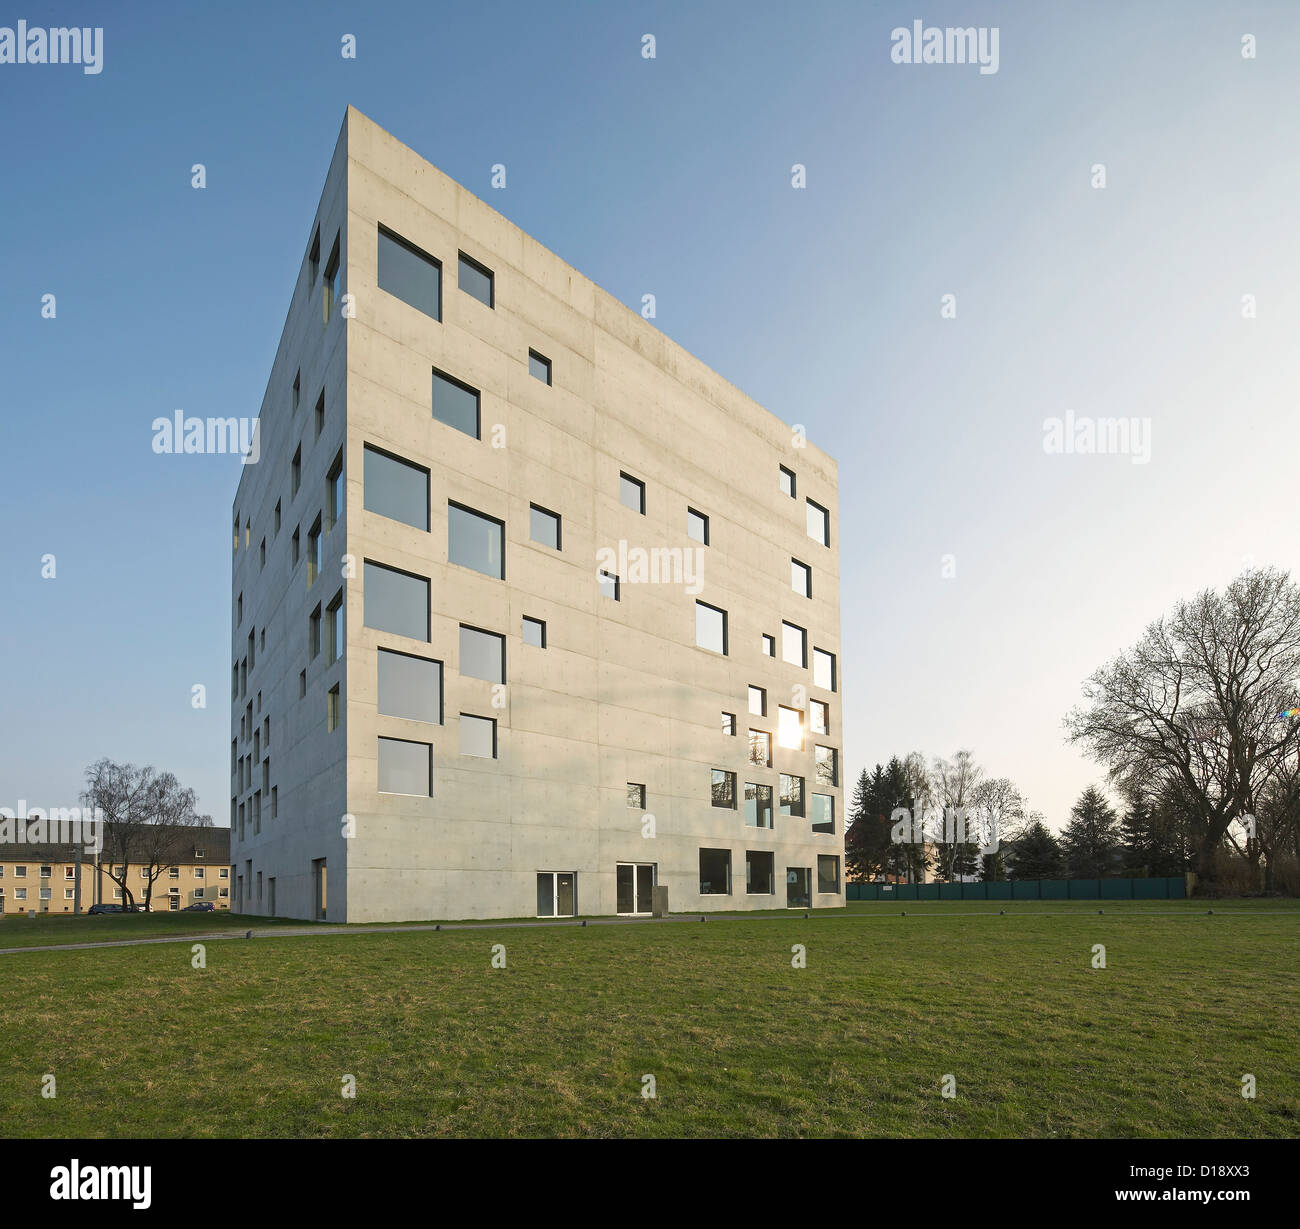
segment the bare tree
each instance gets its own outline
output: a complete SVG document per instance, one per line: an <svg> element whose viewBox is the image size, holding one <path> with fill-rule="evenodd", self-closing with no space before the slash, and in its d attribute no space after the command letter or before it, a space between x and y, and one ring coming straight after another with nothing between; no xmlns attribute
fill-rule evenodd
<svg viewBox="0 0 1300 1229"><path fill-rule="evenodd" d="M978 850L971 840L948 839L948 816L963 813L972 806L976 789L984 775L969 750L959 750L951 759L935 758L932 769L933 796L945 819L945 831L942 840L937 843L937 869L943 879L950 882L955 876L974 873L978 865ZM954 829L953 838L959 834Z"/></svg>
<svg viewBox="0 0 1300 1229"><path fill-rule="evenodd" d="M1208 589L1149 626L1136 645L1093 674L1084 686L1085 704L1072 710L1065 722L1069 737L1107 767L1112 781L1123 788L1151 792L1174 791L1187 802L1196 841L1198 871L1210 881L1215 875L1215 854L1233 822L1253 813L1263 785L1300 754L1300 719L1279 719L1278 714L1300 701L1300 592L1284 571L1264 569L1244 571L1221 593Z"/></svg>

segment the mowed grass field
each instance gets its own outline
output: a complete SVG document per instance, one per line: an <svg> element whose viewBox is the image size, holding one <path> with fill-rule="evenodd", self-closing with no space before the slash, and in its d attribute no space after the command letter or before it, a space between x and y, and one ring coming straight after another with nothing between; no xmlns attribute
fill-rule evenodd
<svg viewBox="0 0 1300 1229"><path fill-rule="evenodd" d="M562 927L480 929L208 940L205 969L192 967L191 942L0 955L0 1012L6 1032L0 1068L0 1137L781 1136L1292 1137L1300 1134L1300 995L1296 975L1300 912L1291 902L857 903L845 913ZM96 938L141 937L185 924L166 914L155 918L45 919L49 931L80 943L93 920ZM237 925L227 915L191 915L192 933ZM13 946L23 920L0 927L0 948ZM1105 945L1106 969L1093 969L1093 944ZM1241 1096L1244 1074L1256 1077L1256 1099ZM493 944L504 944L506 968L492 968ZM793 945L805 946L807 968L792 967ZM54 1075L56 1097L40 1095L45 1074ZM955 1097L942 1096L944 1076L955 1078ZM346 1076L355 1078L355 1097L342 1096Z"/></svg>

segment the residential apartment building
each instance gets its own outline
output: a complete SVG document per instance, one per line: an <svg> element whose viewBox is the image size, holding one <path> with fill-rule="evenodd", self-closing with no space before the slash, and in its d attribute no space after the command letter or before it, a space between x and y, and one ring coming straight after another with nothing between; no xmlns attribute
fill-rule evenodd
<svg viewBox="0 0 1300 1229"><path fill-rule="evenodd" d="M673 911L842 906L843 819L836 463L831 458L355 109L347 109L260 412L259 459L244 466L233 508L231 798L233 908L246 912L350 922L650 912L652 887L666 886Z"/></svg>
<svg viewBox="0 0 1300 1229"><path fill-rule="evenodd" d="M149 887L149 868L114 865L108 851L98 856L84 853L78 861L75 848L66 844L11 842L0 844L0 913L75 913L77 902L77 886L80 881L80 908L83 913L94 904L124 904L122 884L124 879L138 908L143 906ZM196 830L154 879L149 901L151 912L176 911L193 904L208 902L218 910L230 908L230 833L225 827Z"/></svg>

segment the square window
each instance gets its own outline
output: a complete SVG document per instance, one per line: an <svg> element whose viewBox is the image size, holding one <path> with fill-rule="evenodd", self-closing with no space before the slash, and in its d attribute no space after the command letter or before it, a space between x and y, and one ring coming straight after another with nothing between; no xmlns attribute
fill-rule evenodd
<svg viewBox="0 0 1300 1229"><path fill-rule="evenodd" d="M378 792L427 797L432 796L432 745L425 743L380 737L378 741Z"/></svg>
<svg viewBox="0 0 1300 1229"><path fill-rule="evenodd" d="M363 569L364 625L375 629L427 642L429 638L430 584L428 579L366 560Z"/></svg>
<svg viewBox="0 0 1300 1229"><path fill-rule="evenodd" d="M813 680L815 686L832 692L836 691L837 684L835 655L814 647L813 658Z"/></svg>
<svg viewBox="0 0 1300 1229"><path fill-rule="evenodd" d="M807 507L807 533L810 538L824 546L829 546L829 513L827 509L809 499L806 503Z"/></svg>
<svg viewBox="0 0 1300 1229"><path fill-rule="evenodd" d="M441 320L440 309L441 264L433 257L382 226L378 230L378 249L377 280L379 288L436 320Z"/></svg>
<svg viewBox="0 0 1300 1229"><path fill-rule="evenodd" d="M561 550L561 516L531 503L530 508L530 540L556 550Z"/></svg>
<svg viewBox="0 0 1300 1229"><path fill-rule="evenodd" d="M552 382L552 367L551 360L531 349L528 353L529 363L529 371L532 376L550 386Z"/></svg>
<svg viewBox="0 0 1300 1229"><path fill-rule="evenodd" d="M462 713L460 717L460 751L461 755L497 759L496 720L474 715Z"/></svg>
<svg viewBox="0 0 1300 1229"><path fill-rule="evenodd" d="M462 676L480 679L492 683L505 684L505 636L464 625L459 626L459 671Z"/></svg>
<svg viewBox="0 0 1300 1229"><path fill-rule="evenodd" d="M626 806L631 809L645 810L646 804L646 788L644 784L634 783L627 783L626 792Z"/></svg>
<svg viewBox="0 0 1300 1229"><path fill-rule="evenodd" d="M490 308L494 308L494 273L462 252L459 253L458 284L460 289Z"/></svg>
<svg viewBox="0 0 1300 1229"><path fill-rule="evenodd" d="M793 471L784 466L779 466L779 476L780 488L783 493L793 498L796 494L796 477Z"/></svg>
<svg viewBox="0 0 1300 1229"><path fill-rule="evenodd" d="M377 710L380 715L437 724L442 722L442 662L385 649L378 649Z"/></svg>
<svg viewBox="0 0 1300 1229"><path fill-rule="evenodd" d="M748 688L748 710L751 715L766 716L766 690L755 686L751 685Z"/></svg>
<svg viewBox="0 0 1300 1229"><path fill-rule="evenodd" d="M696 625L697 646L725 655L727 654L727 612L697 600L696 607L697 618Z"/></svg>
<svg viewBox="0 0 1300 1229"><path fill-rule="evenodd" d="M807 662L806 630L783 621L782 626L782 644L783 660L788 663L797 665L802 668L806 668Z"/></svg>
<svg viewBox="0 0 1300 1229"><path fill-rule="evenodd" d="M709 517L688 507L687 512L687 533L690 538L704 545L709 545Z"/></svg>
<svg viewBox="0 0 1300 1229"><path fill-rule="evenodd" d="M432 375L432 410L433 418L476 439L480 439L480 396L479 391L434 368Z"/></svg>
<svg viewBox="0 0 1300 1229"><path fill-rule="evenodd" d="M448 561L498 579L504 579L504 522L487 516L457 504L448 502Z"/></svg>
<svg viewBox="0 0 1300 1229"><path fill-rule="evenodd" d="M645 483L625 473L620 473L620 500L623 505L643 515L646 509L645 498Z"/></svg>
<svg viewBox="0 0 1300 1229"><path fill-rule="evenodd" d="M430 521L429 470L366 444L363 453L364 506L366 510L404 523L424 531L428 531Z"/></svg>
<svg viewBox="0 0 1300 1229"><path fill-rule="evenodd" d="M745 782L745 821L747 826L769 829L773 827L772 810L772 786L760 783Z"/></svg>
<svg viewBox="0 0 1300 1229"><path fill-rule="evenodd" d="M801 711L787 706L779 706L778 742L782 748L802 751L804 746L803 723L803 715Z"/></svg>
<svg viewBox="0 0 1300 1229"><path fill-rule="evenodd" d="M830 855L818 855L817 863L818 877L817 892L825 894L838 894L840 890L840 860L838 856Z"/></svg>
<svg viewBox="0 0 1300 1229"><path fill-rule="evenodd" d="M711 770L712 777L711 790L711 802L713 807L735 809L736 805L736 773L715 768Z"/></svg>
<svg viewBox="0 0 1300 1229"><path fill-rule="evenodd" d="M721 732L725 735L735 736L736 732L736 715L728 712L721 712Z"/></svg>
<svg viewBox="0 0 1300 1229"><path fill-rule="evenodd" d="M816 779L819 785L834 787L838 785L838 762L837 749L817 744L815 748L815 761Z"/></svg>
<svg viewBox="0 0 1300 1229"><path fill-rule="evenodd" d="M804 793L805 781L804 777L782 773L780 777L780 814L801 817L805 815Z"/></svg>
<svg viewBox="0 0 1300 1229"><path fill-rule="evenodd" d="M525 644L541 648L546 648L546 622L525 616L522 621L522 637Z"/></svg>
<svg viewBox="0 0 1300 1229"><path fill-rule="evenodd" d="M749 734L749 755L748 762L753 765L771 767L771 736L769 732L750 729Z"/></svg>
<svg viewBox="0 0 1300 1229"><path fill-rule="evenodd" d="M599 570L598 575L598 580L601 595L616 601L621 601L621 584L618 576Z"/></svg>
<svg viewBox="0 0 1300 1229"><path fill-rule="evenodd" d="M812 598L812 576L810 568L796 559L791 559L791 587L795 593L808 598Z"/></svg>
<svg viewBox="0 0 1300 1229"><path fill-rule="evenodd" d="M812 797L812 832L833 834L835 830L835 799L833 795L829 795L814 793Z"/></svg>
<svg viewBox="0 0 1300 1229"><path fill-rule="evenodd" d="M829 706L824 702L816 700L810 700L810 729L812 733L823 734L829 734Z"/></svg>
<svg viewBox="0 0 1300 1229"><path fill-rule="evenodd" d="M731 850L721 849L703 849L699 850L699 891L701 895L731 895Z"/></svg>

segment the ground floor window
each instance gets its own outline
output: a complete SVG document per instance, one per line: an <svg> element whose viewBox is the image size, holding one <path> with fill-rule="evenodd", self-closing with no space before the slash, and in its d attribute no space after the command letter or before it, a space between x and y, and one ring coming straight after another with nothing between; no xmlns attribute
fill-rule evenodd
<svg viewBox="0 0 1300 1229"><path fill-rule="evenodd" d="M838 856L828 855L819 855L817 867L818 873L818 882L817 889L819 893L833 893L838 894L840 890L840 860Z"/></svg>
<svg viewBox="0 0 1300 1229"><path fill-rule="evenodd" d="M772 852L756 851L746 851L746 894L756 894L771 895L775 893L774 878L774 856Z"/></svg>
<svg viewBox="0 0 1300 1229"><path fill-rule="evenodd" d="M808 908L811 903L810 883L811 877L811 868L787 868L787 907L793 908L798 907Z"/></svg>
<svg viewBox="0 0 1300 1229"><path fill-rule="evenodd" d="M699 851L700 868L699 873L700 884L699 891L701 895L723 894L730 895L731 889L731 851L724 849L703 849Z"/></svg>
<svg viewBox="0 0 1300 1229"><path fill-rule="evenodd" d="M616 869L617 913L621 915L649 915L652 911L652 890L655 884L656 864L618 863Z"/></svg>
<svg viewBox="0 0 1300 1229"><path fill-rule="evenodd" d="M576 873L572 872L547 872L537 873L537 917L553 917L576 916Z"/></svg>

